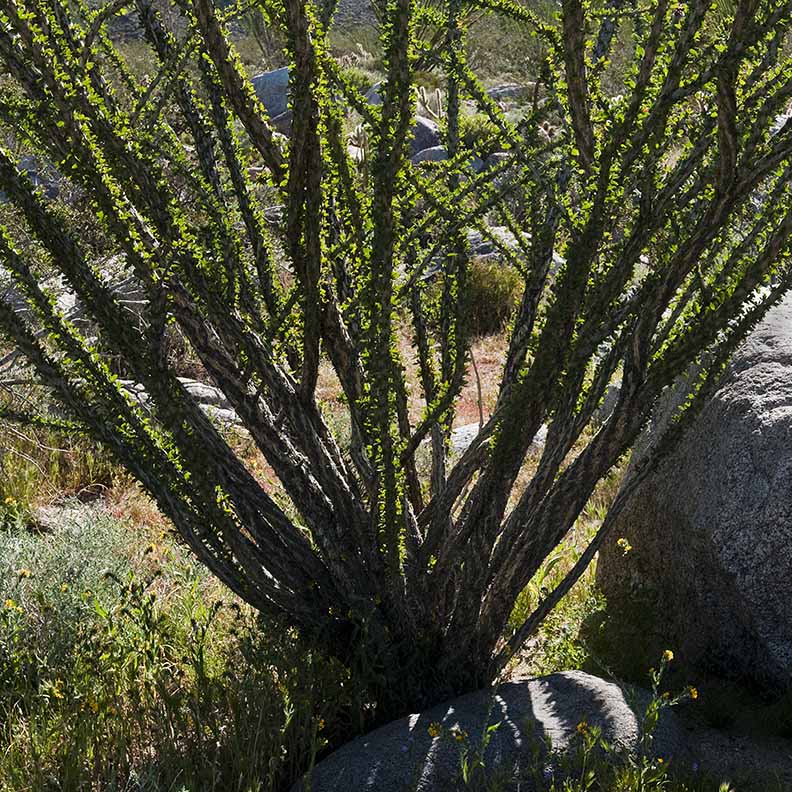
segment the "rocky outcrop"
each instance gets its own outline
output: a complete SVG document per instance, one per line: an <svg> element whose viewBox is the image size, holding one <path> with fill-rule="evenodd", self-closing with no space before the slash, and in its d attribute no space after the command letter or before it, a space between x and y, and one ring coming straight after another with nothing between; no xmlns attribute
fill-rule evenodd
<svg viewBox="0 0 792 792"><path fill-rule="evenodd" d="M536 780L546 781L555 774L561 777L562 758L569 762L580 744L579 724L601 728L603 737L619 752L637 753L641 750L642 720L649 695L616 685L576 670L502 685L495 690L472 693L419 714L407 716L352 741L318 764L308 778L294 786L292 792L337 792L348 789L357 792L449 792L461 789L460 775L461 751L468 750L470 757L480 753L488 780L499 779L499 789L527 792L537 789ZM685 757L681 732L673 715L665 710L655 735L651 750L666 757ZM485 744L488 727L493 727Z"/></svg>
<svg viewBox="0 0 792 792"><path fill-rule="evenodd" d="M422 162L438 162L448 160L448 155L444 146L439 145L424 149L411 156L411 160L414 165Z"/></svg>
<svg viewBox="0 0 792 792"><path fill-rule="evenodd" d="M495 86L487 90L487 96L494 101L516 101L524 99L530 92L533 86L514 83L508 83Z"/></svg>
<svg viewBox="0 0 792 792"><path fill-rule="evenodd" d="M410 156L412 157L422 151L436 147L441 145L440 131L438 125L430 119L420 116L416 116L415 125L413 131L413 138L410 144Z"/></svg>
<svg viewBox="0 0 792 792"><path fill-rule="evenodd" d="M288 106L289 67L282 68L262 73L253 77L252 82L255 92L269 114L273 119L287 112Z"/></svg>
<svg viewBox="0 0 792 792"><path fill-rule="evenodd" d="M477 436L481 428L479 423L470 423L456 428L452 431L451 438L451 446L454 452L458 454L463 454L473 442ZM537 432L531 442L530 449L530 453L538 453L544 448L547 436L547 425L542 425Z"/></svg>
<svg viewBox="0 0 792 792"><path fill-rule="evenodd" d="M699 415L680 446L635 492L599 557L598 579L617 618L628 622L643 618L644 642L657 635L687 665L752 682L766 688L783 690L792 684L792 445L792 297L771 311L735 355L715 395ZM654 419L655 436L667 421L680 395L672 391ZM616 541L622 537L632 549L626 555ZM652 442L648 434L642 445Z"/></svg>

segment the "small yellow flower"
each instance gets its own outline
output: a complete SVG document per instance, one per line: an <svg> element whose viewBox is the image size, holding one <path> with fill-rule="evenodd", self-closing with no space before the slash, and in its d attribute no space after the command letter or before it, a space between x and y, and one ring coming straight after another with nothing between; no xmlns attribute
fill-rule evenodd
<svg viewBox="0 0 792 792"><path fill-rule="evenodd" d="M99 708L99 704L93 695L88 697L88 704L93 713L97 715Z"/></svg>
<svg viewBox="0 0 792 792"><path fill-rule="evenodd" d="M52 686L51 691L54 698L59 699L63 699L64 695L61 688L62 684L62 681L59 677Z"/></svg>
<svg viewBox="0 0 792 792"><path fill-rule="evenodd" d="M4 505L8 506L12 506L16 504L16 502L14 498L9 496L4 499Z"/></svg>
<svg viewBox="0 0 792 792"><path fill-rule="evenodd" d="M155 552L157 548L155 544L154 545L153 543L148 545L144 551L144 555L147 555Z"/></svg>
<svg viewBox="0 0 792 792"><path fill-rule="evenodd" d="M626 538L622 537L617 540L617 544L622 550L624 555L626 555L632 551L633 547Z"/></svg>
<svg viewBox="0 0 792 792"><path fill-rule="evenodd" d="M318 724L318 730L320 731L324 729L325 727L325 720L323 719L319 719Z"/></svg>
<svg viewBox="0 0 792 792"><path fill-rule="evenodd" d="M663 660L668 663L674 660L674 654L672 650L668 649L664 651L663 656Z"/></svg>
<svg viewBox="0 0 792 792"><path fill-rule="evenodd" d="M439 736L441 731L441 727L439 723L434 722L429 725L427 730L430 737L435 738Z"/></svg>
<svg viewBox="0 0 792 792"><path fill-rule="evenodd" d="M664 760L662 757L658 757L657 759L657 763L660 765L664 764Z"/></svg>
<svg viewBox="0 0 792 792"><path fill-rule="evenodd" d="M19 579L30 578L32 573L28 568L23 567L17 570L17 575Z"/></svg>
<svg viewBox="0 0 792 792"><path fill-rule="evenodd" d="M588 727L588 725L586 721L582 721L577 724L576 729L578 733L583 734L587 731Z"/></svg>
<svg viewBox="0 0 792 792"><path fill-rule="evenodd" d="M9 598L7 598L4 603L5 607L6 608L12 610L10 609L14 609L17 607L16 603L13 599Z"/></svg>
<svg viewBox="0 0 792 792"><path fill-rule="evenodd" d="M698 699L698 692L696 688L695 687L691 687L689 691L690 698L694 700Z"/></svg>
<svg viewBox="0 0 792 792"><path fill-rule="evenodd" d="M60 585L60 589L61 593L67 593L69 589L69 585L65 582Z"/></svg>
<svg viewBox="0 0 792 792"><path fill-rule="evenodd" d="M457 742L464 742L468 738L468 734L465 730L461 729L456 729L453 734L454 738Z"/></svg>

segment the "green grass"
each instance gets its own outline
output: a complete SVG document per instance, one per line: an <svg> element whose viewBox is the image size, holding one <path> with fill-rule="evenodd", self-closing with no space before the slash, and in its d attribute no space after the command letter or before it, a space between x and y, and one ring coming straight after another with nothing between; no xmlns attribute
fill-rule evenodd
<svg viewBox="0 0 792 792"><path fill-rule="evenodd" d="M231 597L166 536L152 539L102 511L81 509L44 536L13 528L0 532L0 791L11 792L57 790L278 790L293 780L325 745L348 732L353 705L348 679L341 668L303 647L295 635L263 623Z"/></svg>

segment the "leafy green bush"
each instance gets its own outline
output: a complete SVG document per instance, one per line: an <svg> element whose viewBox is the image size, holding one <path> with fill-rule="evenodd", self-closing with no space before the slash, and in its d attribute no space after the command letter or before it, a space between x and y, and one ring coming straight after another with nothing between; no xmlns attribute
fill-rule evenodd
<svg viewBox="0 0 792 792"><path fill-rule="evenodd" d="M96 510L81 509L45 537L14 530L0 534L0 790L173 789L275 790L293 781L321 749L349 728L350 692L346 675L334 664L304 648L296 634L261 622L247 606L241 606L164 536L141 553L131 548L130 526Z"/></svg>
<svg viewBox="0 0 792 792"><path fill-rule="evenodd" d="M460 115L459 124L460 142L463 148L472 152L483 160L501 148L499 130L489 118L481 112L470 115Z"/></svg>
<svg viewBox="0 0 792 792"><path fill-rule="evenodd" d="M364 94L378 81L378 74L360 66L352 65L343 69L343 74L352 84L359 91Z"/></svg>
<svg viewBox="0 0 792 792"><path fill-rule="evenodd" d="M469 314L473 332L477 335L485 335L497 332L503 329L514 311L521 296L523 285L520 277L512 268L494 259L476 259L471 263L469 275Z"/></svg>

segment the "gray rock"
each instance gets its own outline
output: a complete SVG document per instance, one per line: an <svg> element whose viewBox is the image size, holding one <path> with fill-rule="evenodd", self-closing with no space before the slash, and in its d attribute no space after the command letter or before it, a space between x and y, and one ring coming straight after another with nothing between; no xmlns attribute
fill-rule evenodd
<svg viewBox="0 0 792 792"><path fill-rule="evenodd" d="M792 106L790 106L782 113L776 116L770 128L770 136L773 137L777 135L786 125L792 118Z"/></svg>
<svg viewBox="0 0 792 792"><path fill-rule="evenodd" d="M34 187L41 191L47 199L56 199L60 195L63 178L51 164L43 162L36 157L27 155L22 157L18 163L19 171L26 174L31 181ZM0 190L0 204L8 203L9 199L5 192Z"/></svg>
<svg viewBox="0 0 792 792"><path fill-rule="evenodd" d="M621 383L610 383L606 388L602 401L594 412L591 420L596 424L603 424L611 415L615 408L619 398L621 387Z"/></svg>
<svg viewBox="0 0 792 792"><path fill-rule="evenodd" d="M369 88L365 95L365 98L368 103L373 106L378 106L382 104L382 97L380 92L382 86L382 82L377 82Z"/></svg>
<svg viewBox="0 0 792 792"><path fill-rule="evenodd" d="M291 132L293 113L291 109L288 109L283 112L271 118L271 124L275 127L276 131L284 135L289 136Z"/></svg>
<svg viewBox="0 0 792 792"><path fill-rule="evenodd" d="M377 16L375 12L373 4L368 0L339 0L333 19L333 25L337 28L342 28L346 30L361 26L371 27L377 25Z"/></svg>
<svg viewBox="0 0 792 792"><path fill-rule="evenodd" d="M477 229L469 229L466 234L471 257L486 260L498 260L504 257L501 246L516 251L521 255L518 243L513 234L504 226L490 226L489 231L502 245L497 245ZM437 255L423 276L427 279L433 278L440 270L442 266L442 256ZM551 272L555 273L565 260L554 250ZM526 234L526 238L530 239L530 235Z"/></svg>
<svg viewBox="0 0 792 792"><path fill-rule="evenodd" d="M470 230L467 235L467 239L471 256L482 259L499 258L502 256L500 248L490 239L486 237L478 230ZM519 247L517 240L511 232L504 226L490 226L489 231L501 244L504 247L511 250L515 250Z"/></svg>
<svg viewBox="0 0 792 792"><path fill-rule="evenodd" d="M560 761L563 756L572 757L581 741L576 728L582 721L602 729L602 735L619 751L636 753L640 750L641 720L649 696L573 670L540 678L504 684L495 690L472 693L419 714L409 715L348 743L315 767L310 777L296 784L291 792L340 792L348 789L357 792L443 792L460 789L460 751L466 744L472 752L481 751L486 727L498 724L482 753L488 779L497 779L503 784L499 789L528 792L537 788L536 779L549 779L556 771L561 777ZM655 734L653 751L664 756L684 756L683 740L676 719L666 709ZM451 731L461 728L468 736L463 745L455 741ZM441 733L433 738L429 733L429 724L440 724Z"/></svg>
<svg viewBox="0 0 792 792"><path fill-rule="evenodd" d="M179 377L179 380L193 399L210 418L225 428L236 427L241 429L241 422L225 395L220 389L194 379ZM147 408L151 402L143 384L130 380L119 380L119 384L141 407Z"/></svg>
<svg viewBox="0 0 792 792"><path fill-rule="evenodd" d="M445 147L439 145L424 149L418 152L411 157L412 164L417 164L423 162L436 162L448 160L448 155Z"/></svg>
<svg viewBox="0 0 792 792"><path fill-rule="evenodd" d="M495 101L514 100L522 99L527 96L532 87L515 83L509 83L493 87L487 90L487 96Z"/></svg>
<svg viewBox="0 0 792 792"><path fill-rule="evenodd" d="M499 258L503 255L499 247L477 230L469 230L468 235L468 242L472 256L485 259ZM508 228L504 226L490 226L489 231L503 246L511 250L518 250L519 246L517 240ZM564 262L564 258L554 251L551 271L555 272ZM526 234L526 238L530 239L530 234Z"/></svg>
<svg viewBox="0 0 792 792"><path fill-rule="evenodd" d="M451 440L451 445L454 452L460 454L464 453L471 444L478 434L481 428L479 423L472 423L458 427L452 431Z"/></svg>
<svg viewBox="0 0 792 792"><path fill-rule="evenodd" d="M792 296L772 310L736 353L715 395L695 420L682 444L634 494L600 554L598 578L612 608L628 624L650 613L651 629L689 666L781 690L792 685L792 509ZM681 386L670 390L654 421L655 431L665 425L687 389ZM624 536L633 548L625 557L615 541ZM637 455L654 440L645 436Z"/></svg>
<svg viewBox="0 0 792 792"><path fill-rule="evenodd" d="M225 409L229 409L231 405L225 395L220 389L197 380L179 377L179 380L188 392L197 402L203 406L214 406Z"/></svg>
<svg viewBox="0 0 792 792"><path fill-rule="evenodd" d="M425 149L430 149L441 145L441 140L439 128L437 124L430 119L417 115L413 132L413 138L410 145L410 157L414 156Z"/></svg>
<svg viewBox="0 0 792 792"><path fill-rule="evenodd" d="M275 118L286 112L288 107L289 67L282 68L262 73L253 77L252 82L257 95L267 111L271 118Z"/></svg>
<svg viewBox="0 0 792 792"><path fill-rule="evenodd" d="M479 433L480 427L479 423L472 423L458 427L452 431L451 440L451 445L454 452L458 454L464 453ZM546 441L547 433L547 425L542 425L531 442L531 452L537 452L543 449Z"/></svg>

